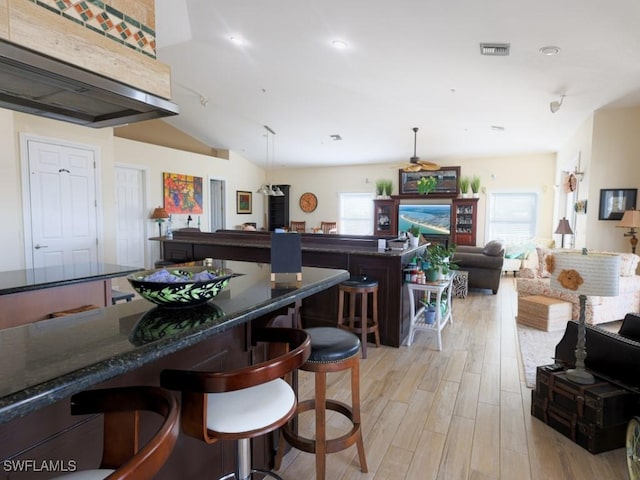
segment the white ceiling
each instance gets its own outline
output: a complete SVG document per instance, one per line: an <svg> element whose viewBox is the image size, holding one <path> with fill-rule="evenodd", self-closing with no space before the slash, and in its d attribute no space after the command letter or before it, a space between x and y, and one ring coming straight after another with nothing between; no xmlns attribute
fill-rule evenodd
<svg viewBox="0 0 640 480"><path fill-rule="evenodd" d="M158 58L172 67L173 100L180 105L181 114L169 122L213 147L234 150L255 163L264 164L267 154L264 124L275 130L273 164L287 167L403 162L413 154L413 127L419 127L417 152L421 159L439 161L452 157L556 152L594 110L611 106L640 105L640 3L636 0L481 0L156 0ZM508 57L480 56L479 42L509 42L512 50ZM552 44L562 50L557 56L543 56L538 49ZM548 104L566 94L561 110L552 115ZM348 49L338 50L330 44L335 38L348 42ZM233 36L245 39L245 46L235 45L228 39ZM331 134L340 134L342 141L331 140ZM505 127L503 132L492 130L492 126ZM209 100L204 108L201 97Z"/></svg>

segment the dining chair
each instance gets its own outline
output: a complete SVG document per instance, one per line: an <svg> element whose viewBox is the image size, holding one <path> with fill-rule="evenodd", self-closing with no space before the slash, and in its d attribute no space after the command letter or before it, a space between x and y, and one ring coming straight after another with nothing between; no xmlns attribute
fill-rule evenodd
<svg viewBox="0 0 640 480"><path fill-rule="evenodd" d="M329 222L321 221L321 223L320 227L323 233L326 234L336 234L337 232L337 222Z"/></svg>
<svg viewBox="0 0 640 480"><path fill-rule="evenodd" d="M306 229L306 221L292 221L291 220L289 232L305 233Z"/></svg>

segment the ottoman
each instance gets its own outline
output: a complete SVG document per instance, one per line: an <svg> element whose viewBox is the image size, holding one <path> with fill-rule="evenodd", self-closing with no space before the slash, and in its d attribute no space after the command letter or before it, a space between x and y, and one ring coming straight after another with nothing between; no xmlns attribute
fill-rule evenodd
<svg viewBox="0 0 640 480"><path fill-rule="evenodd" d="M571 320L572 310L572 303L557 299L543 296L531 296L527 297L520 297L518 300L518 308L517 323L546 331L565 329L567 321Z"/></svg>

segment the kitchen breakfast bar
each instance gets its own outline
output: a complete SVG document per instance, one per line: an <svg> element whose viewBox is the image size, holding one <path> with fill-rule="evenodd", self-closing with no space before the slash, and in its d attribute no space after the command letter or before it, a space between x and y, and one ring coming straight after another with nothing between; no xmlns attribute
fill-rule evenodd
<svg viewBox="0 0 640 480"><path fill-rule="evenodd" d="M301 233L302 265L309 266L345 269L353 276L367 276L378 281L378 317L381 344L399 348L409 335L411 316L409 298L404 286L403 269L418 254L423 252L427 245L400 250L378 249L378 238L369 236L338 235ZM156 237L151 240L161 241L163 261L177 263L204 259L208 257L270 263L270 232L220 230L214 233L175 231L171 240L165 237ZM305 327L337 325L338 297L336 286L305 302L302 313Z"/></svg>
<svg viewBox="0 0 640 480"><path fill-rule="evenodd" d="M10 460L60 461L62 466L72 460L81 469L98 467L101 451L101 420L99 416L71 417L68 397L86 389L131 385L158 385L160 371L165 368L230 370L266 359L266 347L252 343L252 329L263 326L276 315L289 314L291 325L296 326L298 311L316 296L349 278L347 270L303 267L301 282L296 282L295 275L282 274L271 283L269 263L223 260L216 263L232 270L235 275L225 289L211 301L201 306L183 309L161 309L142 299L56 318L39 321L0 330L0 462L0 478L41 479L53 476L51 472L26 471L18 474L5 468ZM234 442L218 442L210 446L181 434L173 452L158 478L215 478L233 469ZM274 448L272 436L266 435L254 440L254 465L271 467Z"/></svg>

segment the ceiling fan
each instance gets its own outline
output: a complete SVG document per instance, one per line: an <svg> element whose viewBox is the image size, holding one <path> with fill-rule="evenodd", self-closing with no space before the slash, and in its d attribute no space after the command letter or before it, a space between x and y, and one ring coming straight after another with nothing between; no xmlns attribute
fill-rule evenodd
<svg viewBox="0 0 640 480"><path fill-rule="evenodd" d="M410 160L409 164L404 164L399 167L405 172L433 171L441 169L439 165L433 162L422 160L416 155L416 147L418 127L413 127L414 137L414 153Z"/></svg>

